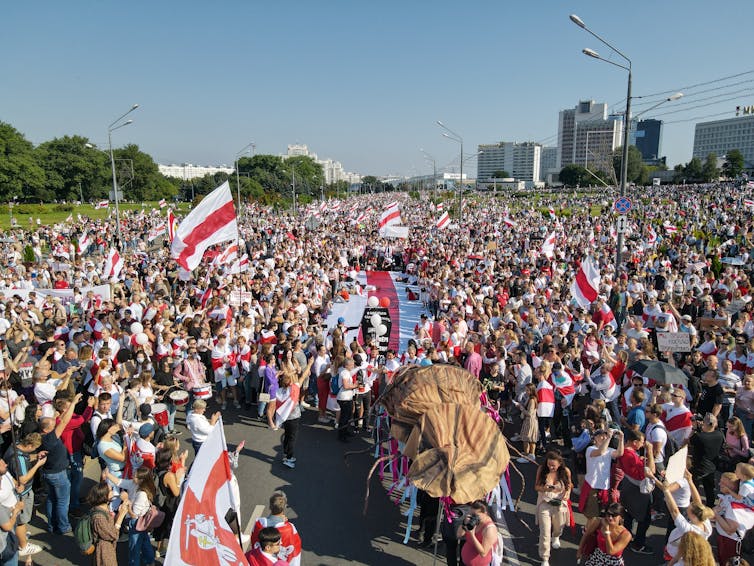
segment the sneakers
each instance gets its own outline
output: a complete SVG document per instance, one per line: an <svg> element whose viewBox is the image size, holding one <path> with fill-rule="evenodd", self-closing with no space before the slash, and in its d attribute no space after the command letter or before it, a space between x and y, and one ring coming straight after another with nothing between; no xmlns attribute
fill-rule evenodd
<svg viewBox="0 0 754 566"><path fill-rule="evenodd" d="M550 566L549 562L548 560L544 560L543 562L542 560L541 566Z"/></svg>
<svg viewBox="0 0 754 566"><path fill-rule="evenodd" d="M296 457L292 457L287 459L289 460L289 461L294 463L298 460L297 459Z"/></svg>
<svg viewBox="0 0 754 566"><path fill-rule="evenodd" d="M27 545L23 549L19 549L19 556L28 556L39 553L43 550L39 545L31 543L32 542L27 542Z"/></svg>
<svg viewBox="0 0 754 566"><path fill-rule="evenodd" d="M638 546L632 544L629 547L631 551L640 554L650 555L654 554L654 550L650 547L646 545Z"/></svg>
<svg viewBox="0 0 754 566"><path fill-rule="evenodd" d="M324 417L320 416L319 418L318 416L318 423L327 424L331 423L330 422L330 420L328 417Z"/></svg>
<svg viewBox="0 0 754 566"><path fill-rule="evenodd" d="M221 408L224 412L227 408L227 404L226 402L222 402Z"/></svg>
<svg viewBox="0 0 754 566"><path fill-rule="evenodd" d="M307 401L303 400L300 403L301 407L305 408L303 409L308 409L313 408Z"/></svg>
<svg viewBox="0 0 754 566"><path fill-rule="evenodd" d="M182 431L181 431L174 429L169 431L169 434L174 436L178 436L182 435Z"/></svg>
<svg viewBox="0 0 754 566"><path fill-rule="evenodd" d="M240 409L241 407L241 406L238 400L234 400L233 404L236 409Z"/></svg>
<svg viewBox="0 0 754 566"><path fill-rule="evenodd" d="M291 469L295 469L295 459L289 459L285 458L284 460L283 458L283 465Z"/></svg>
<svg viewBox="0 0 754 566"><path fill-rule="evenodd" d="M561 547L561 542L559 537L554 537L551 544L551 548L554 549L560 549Z"/></svg>
<svg viewBox="0 0 754 566"><path fill-rule="evenodd" d="M528 458L520 457L515 461L522 464L529 463L530 463L530 460Z"/></svg>

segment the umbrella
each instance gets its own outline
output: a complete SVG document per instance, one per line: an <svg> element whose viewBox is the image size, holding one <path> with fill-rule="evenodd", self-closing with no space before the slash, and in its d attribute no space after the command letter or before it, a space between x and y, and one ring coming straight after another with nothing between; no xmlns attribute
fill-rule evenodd
<svg viewBox="0 0 754 566"><path fill-rule="evenodd" d="M688 382L688 377L681 369L666 363L654 360L640 360L631 364L628 369L637 373L648 379L652 380L659 384L674 384L686 386Z"/></svg>

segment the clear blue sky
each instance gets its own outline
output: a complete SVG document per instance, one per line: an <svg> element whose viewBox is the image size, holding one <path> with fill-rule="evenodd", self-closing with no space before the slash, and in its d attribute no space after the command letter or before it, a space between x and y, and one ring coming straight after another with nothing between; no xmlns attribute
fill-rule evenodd
<svg viewBox="0 0 754 566"><path fill-rule="evenodd" d="M367 174L414 174L432 171L418 148L435 156L439 167L458 164L458 145L442 137L436 119L463 135L468 154L480 143L534 140L555 144L558 111L590 98L620 110L625 96L625 72L580 54L586 46L608 55L608 50L567 18L571 12L633 59L635 96L671 90L751 70L751 0L704 1L563 2L338 0L326 1L163 1L117 2L6 2L3 6L0 69L0 120L13 124L35 144L65 134L81 134L100 144L107 143L106 126L136 102L142 106L132 114L135 123L114 133L114 145L135 143L161 163L232 164L237 151L253 140L259 153L283 154L288 143L305 143L321 157L339 159L347 170ZM731 117L736 104L754 104L754 73L687 91L687 97L645 116L675 121L726 112ZM671 165L690 160L694 121L665 125L662 149ZM724 89L727 83L749 81Z"/></svg>

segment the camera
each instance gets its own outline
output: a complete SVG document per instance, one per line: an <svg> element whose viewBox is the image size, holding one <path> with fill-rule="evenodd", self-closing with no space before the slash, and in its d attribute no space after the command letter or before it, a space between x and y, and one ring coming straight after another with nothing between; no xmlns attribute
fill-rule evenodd
<svg viewBox="0 0 754 566"><path fill-rule="evenodd" d="M474 529L478 525L480 521L479 517L475 514L470 514L466 516L463 522L463 526L465 530L470 531Z"/></svg>

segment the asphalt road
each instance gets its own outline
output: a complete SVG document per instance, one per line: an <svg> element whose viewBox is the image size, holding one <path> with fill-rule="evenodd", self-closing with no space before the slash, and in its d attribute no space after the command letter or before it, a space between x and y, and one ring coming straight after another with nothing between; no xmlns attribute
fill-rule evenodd
<svg viewBox="0 0 754 566"><path fill-rule="evenodd" d="M412 539L406 546L402 542L406 526L406 505L396 505L387 494L387 483L381 485L377 473L372 479L367 512L363 513L367 474L373 463L373 443L369 437L355 438L347 444L339 442L332 427L316 423L316 411L304 411L296 450L297 466L295 471L282 466L281 445L282 431L274 432L258 421L253 413L229 409L223 415L229 447L233 448L242 440L246 441L236 473L241 490L242 524L247 525L251 516L261 514L271 492L281 489L287 494L290 506L288 515L300 532L303 543L302 564L306 566L327 565L428 566L434 564L431 552L418 548L416 533L419 524L415 518ZM503 530L506 541L506 563L513 566L541 564L537 552L538 529L534 519L535 494L532 488L535 467L531 464L518 464L527 479L518 513L506 512ZM31 531L33 540L45 547L45 551L33 557L38 565L79 565L89 561L78 552L71 536L49 535L42 530L44 519L37 516L33 521ZM627 566L662 564L664 519L650 527L647 543L655 549L654 556L640 555L627 551L625 557ZM552 552L550 563L554 565L575 564L575 552L584 518L576 513L577 534L567 528L562 539L562 548ZM512 473L512 497L517 498L522 488L518 474ZM90 482L97 476L100 467L94 462L89 462L86 471ZM119 547L119 563L127 565L127 546L123 542ZM441 544L437 564L446 564ZM185 431L181 441L189 448L188 436ZM178 422L182 424L184 413L179 411ZM345 458L345 452L358 452ZM84 494L91 484L85 483Z"/></svg>

